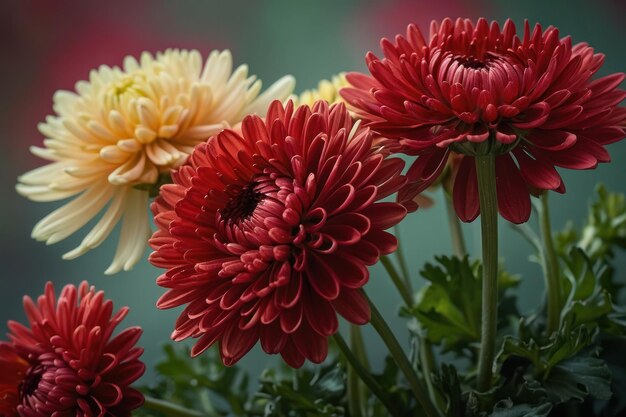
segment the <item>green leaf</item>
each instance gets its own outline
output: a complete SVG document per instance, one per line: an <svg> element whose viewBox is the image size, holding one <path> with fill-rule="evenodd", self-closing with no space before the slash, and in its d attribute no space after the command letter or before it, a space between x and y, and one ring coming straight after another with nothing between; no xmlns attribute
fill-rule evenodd
<svg viewBox="0 0 626 417"><path fill-rule="evenodd" d="M608 276L613 270L601 261L593 261L579 248L575 248L570 251L569 256L563 258L562 285L564 298L564 304L562 310L562 326L573 328L580 326L587 326L591 328L599 327L614 334L626 334L626 321L620 311L614 307L610 291L603 287L603 283L611 280Z"/></svg>
<svg viewBox="0 0 626 417"><path fill-rule="evenodd" d="M600 357L606 362L611 372L611 390L614 394L610 400L602 405L603 410L601 415L607 417L616 417L626 415L626 355L623 353L626 352L626 338L609 336L602 338L601 343Z"/></svg>
<svg viewBox="0 0 626 417"><path fill-rule="evenodd" d="M568 221L565 227L561 232L555 233L553 237L556 251L560 256L566 255L570 252L572 248L576 247L580 238L579 232L576 229L571 221Z"/></svg>
<svg viewBox="0 0 626 417"><path fill-rule="evenodd" d="M506 339L498 359L499 361L510 360L514 357L526 358L533 366L534 374L541 382L545 388L551 403L558 404L573 399L581 401L590 396L597 399L607 399L611 397L610 381L611 377L609 369L603 360L598 357L596 350L592 349L582 350L590 344L593 337L585 327L580 327L565 337L562 333L558 338L554 339L546 346L540 346L533 341L523 343L510 338Z"/></svg>
<svg viewBox="0 0 626 417"><path fill-rule="evenodd" d="M143 388L144 392L157 398L161 398L197 410L204 410L211 414L246 416L245 407L248 400L248 383L249 377L236 367L227 367L222 364L216 349L210 349L199 357L191 358L189 348L182 345L167 344L162 348L166 357L155 365L158 376L152 385ZM211 398L220 398L220 402L227 406L217 407L212 403Z"/></svg>
<svg viewBox="0 0 626 417"><path fill-rule="evenodd" d="M388 354L384 359L384 365L381 373L373 373L373 375L383 389L389 396L399 414L408 417L426 417L420 404L417 402L404 377L393 358ZM369 417L387 416L389 413L384 407L381 402L370 396L369 407Z"/></svg>
<svg viewBox="0 0 626 417"><path fill-rule="evenodd" d="M470 264L468 258L461 259L442 256L436 258L438 265L427 263L420 274L431 283L420 292L415 308L411 311L419 321L425 332L426 337L433 343L443 345L443 351L459 350L477 343L480 338L480 314L481 282L478 263Z"/></svg>
<svg viewBox="0 0 626 417"><path fill-rule="evenodd" d="M452 365L442 364L440 374L434 381L441 391L446 397L447 403L446 416L455 417L460 417L464 415L463 411L465 406L463 398L461 385L456 368Z"/></svg>
<svg viewBox="0 0 626 417"><path fill-rule="evenodd" d="M498 363L502 364L511 357L516 357L528 360L534 367L537 373L542 372L544 368L544 364L542 358L541 346L533 339L527 340L521 340L511 336L506 336L503 341L502 346L498 354L496 359Z"/></svg>
<svg viewBox="0 0 626 417"><path fill-rule="evenodd" d="M505 337L500 351L497 356L498 363L502 364L511 357L516 357L526 359L533 367L533 375L538 378L543 378L550 373L553 368L563 361L574 356L591 344L598 332L581 326L573 330L564 327L559 333L555 333L549 340L542 344L534 339L523 340L510 336Z"/></svg>
<svg viewBox="0 0 626 417"><path fill-rule="evenodd" d="M481 314L482 270L480 261L470 262L467 256L462 259L455 257L440 256L435 258L436 264L427 263L420 273L430 283L418 293L416 304L411 310L404 308L401 314L418 319L421 336L427 338L432 344L441 346L443 353L452 351L459 355L475 357L480 339ZM519 315L516 306L516 297L508 292L519 285L520 280L518 276L509 274L501 267L498 279L501 302L499 306L499 329L510 327L512 316L516 322Z"/></svg>
<svg viewBox="0 0 626 417"><path fill-rule="evenodd" d="M603 185L599 185L596 190L599 199L591 205L588 219L586 224L583 229L582 236L578 244L592 259L613 258L615 247L626 248L626 195L619 193L610 193Z"/></svg>
<svg viewBox="0 0 626 417"><path fill-rule="evenodd" d="M263 416L274 416L278 417L299 416L339 417L345 415L345 389L346 375L341 366L330 364L316 366L312 369L302 369L286 372L282 372L271 369L266 369L261 376L259 390L254 396L251 407L253 412Z"/></svg>
<svg viewBox="0 0 626 417"><path fill-rule="evenodd" d="M546 403L538 405L523 404L513 405L511 400L503 400L497 404L490 416L493 417L544 417L548 415L552 409L553 405L549 403Z"/></svg>
<svg viewBox="0 0 626 417"><path fill-rule="evenodd" d="M548 395L540 382L531 378L524 377L523 372L523 366L515 366L512 371L502 378L497 386L484 393L473 392L469 394L468 406L472 412L472 417L505 416L532 416L536 417L549 415L548 414L554 405L548 401Z"/></svg>
<svg viewBox="0 0 626 417"><path fill-rule="evenodd" d="M609 193L603 185L599 185L596 190L598 198L590 205L588 217L582 228L582 234L578 233L570 222L564 230L554 236L557 251L562 257L566 258L573 248L580 248L592 262L599 261L606 265L610 270L603 278L602 287L616 297L623 287L623 284L618 284L614 279L611 263L615 255L616 249L626 249L626 196L621 193Z"/></svg>
<svg viewBox="0 0 626 417"><path fill-rule="evenodd" d="M553 402L563 402L573 399L582 401L589 396L599 399L608 400L612 395L610 386L611 382L611 374L608 367L604 361L598 357L596 350L592 350L562 361L552 369L548 378L543 382Z"/></svg>

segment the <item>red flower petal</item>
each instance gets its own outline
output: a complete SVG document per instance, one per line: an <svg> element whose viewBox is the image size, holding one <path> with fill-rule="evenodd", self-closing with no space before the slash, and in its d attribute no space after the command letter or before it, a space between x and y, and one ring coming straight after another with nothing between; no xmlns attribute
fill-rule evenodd
<svg viewBox="0 0 626 417"><path fill-rule="evenodd" d="M527 203L525 197L528 188L535 189L540 186L564 192L564 187L553 165L574 169L594 168L599 162L608 162L610 158L603 145L623 139L626 135L626 108L620 106L626 95L618 86L624 78L622 73L591 80L603 64L603 56L584 43L573 46L570 37L561 37L557 28L551 27L544 30L537 24L533 30L528 23L520 35L510 20L502 28L495 22L445 19L432 24L429 37L425 39L414 25L408 27L406 36L398 35L393 42L385 40L380 43L384 58L368 52L365 61L372 76L352 72L347 79L352 85L341 93L364 124L385 137L377 142L389 153L400 152L416 158L407 174L408 182L398 194L398 200L410 211L416 211L415 196L435 182L443 172L449 151L473 155L477 144L495 138L493 152L499 155L519 146L531 150L534 159L542 166L541 173L532 172L533 161L522 160L521 174L507 167L513 178L501 181L512 183L520 193L503 192L499 199L504 213L518 220L526 218ZM472 221L478 214L478 197L474 178L467 179L471 168L466 155L454 182L455 210L464 221ZM511 196L514 200L507 202L502 195Z"/></svg>
<svg viewBox="0 0 626 417"><path fill-rule="evenodd" d="M318 364L322 362L326 359L328 352L328 343L326 338L311 330L306 328L303 326L292 338L292 339L298 350L303 356L312 362Z"/></svg>
<svg viewBox="0 0 626 417"><path fill-rule="evenodd" d="M229 366L235 363L251 349L258 340L258 329L254 328L249 330L241 330L234 326L227 329L220 343L220 351L225 365Z"/></svg>
<svg viewBox="0 0 626 417"><path fill-rule="evenodd" d="M111 300L105 300L103 291L97 292L84 281L80 286L66 285L57 298L52 283L47 284L43 295L39 297L36 305L28 296L23 300L30 322L30 328L9 321L9 342L0 342L0 414L5 416L30 415L113 415L127 417L143 403L143 395L129 386L145 372L145 365L138 360L144 350L135 346L141 334L141 329L137 327L125 329L115 337L110 338L129 310L124 308L114 314Z"/></svg>
<svg viewBox="0 0 626 417"><path fill-rule="evenodd" d="M284 333L280 327L280 325L275 322L271 324L266 326L262 326L260 332L260 340L262 348L266 353L271 354L275 354L280 353L284 349L289 337L286 333Z"/></svg>
<svg viewBox="0 0 626 417"><path fill-rule="evenodd" d="M561 177L553 166L546 160L539 157L532 157L522 150L515 149L514 154L520 167L520 172L524 180L529 184L537 188L544 190L556 190L563 184Z"/></svg>
<svg viewBox="0 0 626 417"><path fill-rule="evenodd" d="M460 165L455 177L453 191L453 201L455 210L459 219L465 222L473 221L478 215L480 211L478 188L474 158L470 157L464 157L461 161Z"/></svg>
<svg viewBox="0 0 626 417"><path fill-rule="evenodd" d="M404 164L372 144L372 131L355 124L345 106L318 101L313 107L272 104L265 119L250 115L243 122L241 132L226 129L194 150L187 163L171 176L176 185L168 187L153 206L158 230L150 241L155 252L150 259L155 265L169 269L156 282L169 290L159 301L159 307L165 308L186 305L171 336L176 340L199 338L192 353L199 354L216 342L220 343L223 362L230 365L240 359L259 339L265 352L280 353L291 366L300 366L305 358L318 362L326 356L327 338L337 330L337 314L343 314L356 323L368 321L369 309L359 293L355 291L356 305L346 305L346 295L363 286L369 278L367 266L375 263L381 253L390 253L398 246L395 237L384 230L398 223L406 214L406 209L397 203L379 202L399 190L406 180L401 175ZM403 103L395 103L393 93L385 96L390 105L404 108ZM311 341L312 333L320 336Z"/></svg>
<svg viewBox="0 0 626 417"><path fill-rule="evenodd" d="M287 309L283 310L280 315L280 323L281 329L285 334L290 334L296 331L300 326L302 322L303 318L303 308L302 303L297 303L294 307Z"/></svg>
<svg viewBox="0 0 626 417"><path fill-rule="evenodd" d="M530 196L524 181L515 164L509 155L503 155L496 158L496 181L498 200L498 208L501 215L507 220L517 224L522 223L527 221L530 215L531 209Z"/></svg>
<svg viewBox="0 0 626 417"><path fill-rule="evenodd" d="M293 368L300 368L303 364L306 358L296 347L294 342L291 337L280 352L283 359L287 364Z"/></svg>
<svg viewBox="0 0 626 417"><path fill-rule="evenodd" d="M340 285L334 270L327 262L327 260L310 252L306 272L309 277L309 282L313 289L322 297L328 300L332 300L336 298L340 291Z"/></svg>
<svg viewBox="0 0 626 417"><path fill-rule="evenodd" d="M331 303L337 312L350 322L356 324L366 324L370 319L370 310L368 302L359 290L349 289L344 289L337 298L331 301Z"/></svg>
<svg viewBox="0 0 626 417"><path fill-rule="evenodd" d="M304 312L309 326L319 334L323 336L332 336L338 329L338 322L336 313L331 303L323 299L316 297L309 297L305 303L304 301Z"/></svg>

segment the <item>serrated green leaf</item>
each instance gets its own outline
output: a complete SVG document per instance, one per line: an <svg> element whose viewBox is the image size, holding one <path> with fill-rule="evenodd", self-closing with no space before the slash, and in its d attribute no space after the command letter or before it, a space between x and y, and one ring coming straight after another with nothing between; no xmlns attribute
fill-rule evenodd
<svg viewBox="0 0 626 417"><path fill-rule="evenodd" d="M578 245L593 259L610 258L614 256L614 247L626 248L626 196L623 194L609 192L603 185L599 185L596 190L598 195L598 200L592 204L587 222L583 230L581 239Z"/></svg>
<svg viewBox="0 0 626 417"><path fill-rule="evenodd" d="M464 404L461 385L456 368L452 365L442 364L439 376L434 382L438 386L440 391L446 396L446 416L453 417L459 417L463 416Z"/></svg>
<svg viewBox="0 0 626 417"><path fill-rule="evenodd" d="M414 311L415 315L424 329L427 337L432 343L441 344L446 351L473 344L479 341L480 335L480 303L475 301L481 298L481 282L476 270L477 266L471 266L467 257L463 259L443 257L436 257L439 266L427 263L420 274L431 283L420 294Z"/></svg>
<svg viewBox="0 0 626 417"><path fill-rule="evenodd" d="M548 403L537 405L521 404L513 405L511 401L504 400L494 406L494 411L488 416L495 417L544 417L548 415L552 409L553 405Z"/></svg>
<svg viewBox="0 0 626 417"><path fill-rule="evenodd" d="M454 351L460 354L468 347L475 350L480 339L481 307L481 287L482 275L480 261L470 262L467 257L461 259L454 257L436 257L436 264L427 263L420 274L430 283L418 294L416 306L410 311L404 310L405 314L417 318L425 337L433 344L441 345L443 352ZM499 279L501 293L518 285L519 277L507 273L501 268ZM508 319L509 315L517 313L514 298L509 297L501 318L503 323Z"/></svg>
<svg viewBox="0 0 626 417"><path fill-rule="evenodd" d="M589 213L580 235L569 222L565 229L554 236L556 249L562 257L567 258L573 248L580 248L592 262L599 261L612 269L610 263L615 255L616 249L626 249L626 196L621 193L611 193L601 184L596 188L597 198L589 207ZM603 278L602 287L615 297L624 285L615 283L612 270Z"/></svg>
<svg viewBox="0 0 626 417"><path fill-rule="evenodd" d="M582 401L589 396L599 399L607 400L613 395L610 388L611 380L611 374L607 365L602 359L598 358L596 352L590 351L562 361L552 369L548 378L543 382L549 394L554 401L563 402L573 399Z"/></svg>
<svg viewBox="0 0 626 417"><path fill-rule="evenodd" d="M544 368L544 365L542 361L542 356L541 347L533 339L527 340L521 340L510 336L504 338L501 349L497 355L497 361L501 364L511 357L514 356L526 359L532 364L537 372L541 372Z"/></svg>
<svg viewBox="0 0 626 417"><path fill-rule="evenodd" d="M191 359L189 348L182 345L167 344L163 348L165 357L155 365L158 376L153 384L143 388L143 391L158 398L162 398L189 408L206 411L208 415L225 415L246 416L245 409L249 394L248 389L248 376L236 367L226 367L222 364L216 349L211 349L201 356ZM214 397L221 398L228 407L224 408L214 406L209 397L209 392Z"/></svg>
<svg viewBox="0 0 626 417"><path fill-rule="evenodd" d="M611 372L611 388L613 395L611 399L602 405L602 416L611 417L618 417L626 415L626 355L623 353L626 352L626 338L609 336L602 338L601 343L600 357L606 362Z"/></svg>
<svg viewBox="0 0 626 417"><path fill-rule="evenodd" d="M312 369L301 369L290 372L290 375L271 369L266 369L260 377L260 390L255 394L250 408L264 416L280 417L299 416L339 417L345 414L346 405L345 390L346 375L343 369L339 366L331 364L317 366Z"/></svg>
<svg viewBox="0 0 626 417"><path fill-rule="evenodd" d="M564 263L562 283L565 299L561 315L562 326L573 328L580 326L587 326L591 328L599 327L603 330L607 329L616 334L626 334L626 327L619 314L615 314L616 309L613 304L611 294L602 284L608 280L607 275L612 273L611 269L599 261L594 262L579 248L575 248L570 251L569 256L563 258Z"/></svg>

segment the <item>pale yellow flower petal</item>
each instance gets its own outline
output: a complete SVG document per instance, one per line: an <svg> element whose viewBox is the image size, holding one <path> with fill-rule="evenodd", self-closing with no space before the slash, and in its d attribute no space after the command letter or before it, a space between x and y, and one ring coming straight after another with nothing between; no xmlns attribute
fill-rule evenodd
<svg viewBox="0 0 626 417"><path fill-rule="evenodd" d="M76 82L75 91L59 91L53 96L55 113L38 126L44 137L44 147L31 147L32 153L52 163L20 176L16 188L19 193L35 201L53 201L76 197L38 222L32 232L33 238L52 244L72 235L94 218L100 217L78 247L65 254L63 259L73 259L100 245L121 220L120 240L112 263L106 272L110 274L130 269L143 255L150 232L148 208L149 194L146 187L157 183L161 175L183 164L196 145L225 128L239 123L246 114L253 112L263 115L273 99L285 100L294 88L293 77L285 76L261 94L261 81L250 75L246 64L234 69L231 51L212 51L204 63L200 52L171 49L154 55L144 52L139 59L130 56L124 59L122 68L103 65L89 73L89 81Z"/></svg>
<svg viewBox="0 0 626 417"><path fill-rule="evenodd" d="M267 89L265 92L260 95L251 103L250 103L243 113L248 114L257 114L261 116L264 116L271 102L275 100L283 101L287 99L295 87L295 78L291 76L284 76Z"/></svg>
<svg viewBox="0 0 626 417"><path fill-rule="evenodd" d="M295 105L300 105L304 104L309 106L313 105L316 100L325 100L330 104L334 104L340 102L345 102L339 93L340 89L349 86L349 84L345 77L345 73L341 73L332 77L331 80L320 80L316 89L306 90L298 96L292 96Z"/></svg>
<svg viewBox="0 0 626 417"><path fill-rule="evenodd" d="M110 275L114 274L122 270L129 271L142 257L146 247L146 242L150 236L151 232L147 206L148 206L149 196L147 192L139 190L129 190L125 204L124 213L118 246L112 263L104 273Z"/></svg>

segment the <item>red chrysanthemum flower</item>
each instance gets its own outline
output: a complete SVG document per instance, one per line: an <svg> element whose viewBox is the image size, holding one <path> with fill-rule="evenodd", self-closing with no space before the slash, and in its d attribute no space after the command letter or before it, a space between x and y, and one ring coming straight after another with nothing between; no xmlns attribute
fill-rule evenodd
<svg viewBox="0 0 626 417"><path fill-rule="evenodd" d="M380 59L370 52L366 61L372 76L355 73L346 75L352 88L344 88L341 93L371 128L389 139L392 149L418 157L407 173L410 182L399 194L399 200L409 202L412 197L429 186L442 172L451 153L462 154L453 192L455 208L461 220L472 221L480 214L474 156L484 152L496 153L496 176L499 210L503 217L515 223L525 222L530 216L530 192L549 190L564 192L563 182L555 168L588 169L611 159L603 146L625 137L626 109L618 107L626 93L617 88L625 75L620 73L590 80L602 65L604 57L583 43L572 46L571 37L560 38L557 28L549 27L544 32L539 24L531 31L527 22L521 40L512 21L507 21L501 31L497 23L479 19L475 26L470 20L445 20L440 24L433 22L428 43L415 25L408 26L406 37L396 36L395 43L383 38L381 45L385 58Z"/></svg>
<svg viewBox="0 0 626 417"><path fill-rule="evenodd" d="M271 105L265 121L257 116L249 116L243 120L241 132L225 130L197 147L187 164L172 174L174 184L162 186L160 196L152 206L158 228L150 242L154 250L149 260L156 266L169 269L156 282L169 289L158 302L159 309L188 304L177 321L172 338L177 341L190 337L199 338L192 351L193 356L199 354L218 341L225 365L235 364L259 340L264 351L271 354L280 353L289 366L300 367L306 358L318 364L327 356L327 338L338 330L337 312L352 323L363 324L370 320L369 304L359 290L369 278L367 266L396 249L396 238L383 230L398 223L407 214L403 206L392 202L376 202L399 190L405 180L400 176L404 163L398 158L388 158L372 145L371 132L355 124L343 104L330 105L319 100L312 108L301 106L295 110L291 101L285 107L278 101Z"/></svg>
<svg viewBox="0 0 626 417"><path fill-rule="evenodd" d="M135 346L142 332L138 327L129 328L113 337L114 330L126 315L129 309L124 308L112 316L113 306L111 300L104 300L104 294L83 282L78 288L69 284L63 289L57 301L52 283L47 283L44 295L39 297L36 305L30 297L24 297L24 306L31 328L12 321L8 322L10 342L0 342L0 417L126 417L143 403L143 394L128 386L143 374L146 366L138 359L144 350Z"/></svg>

